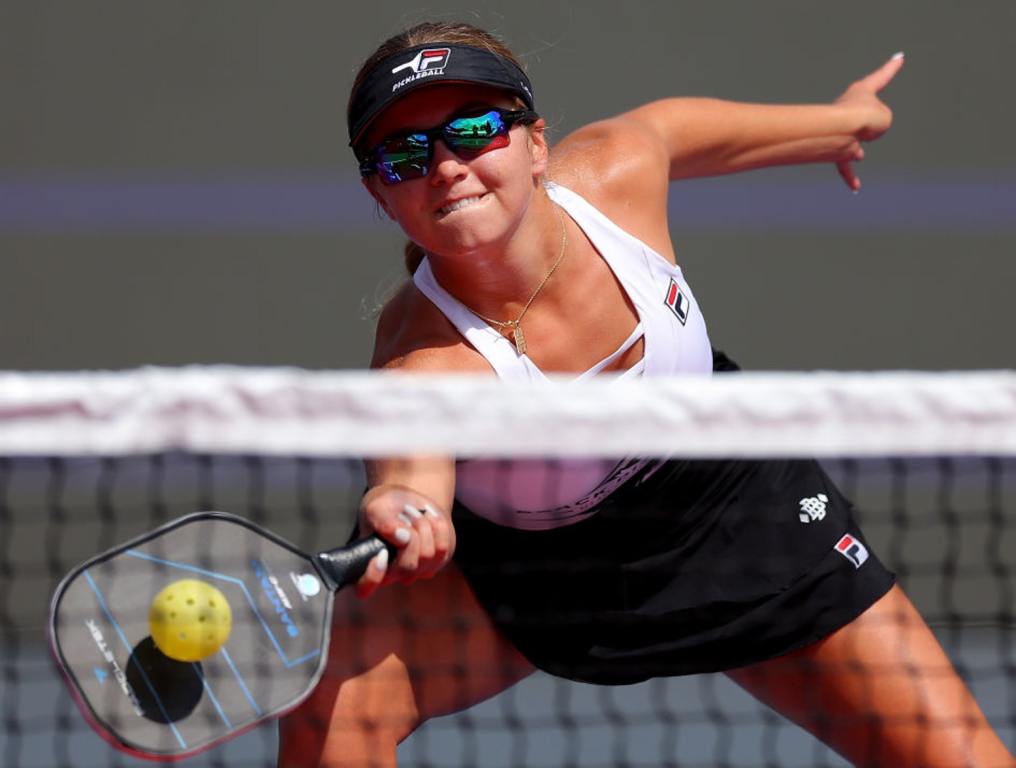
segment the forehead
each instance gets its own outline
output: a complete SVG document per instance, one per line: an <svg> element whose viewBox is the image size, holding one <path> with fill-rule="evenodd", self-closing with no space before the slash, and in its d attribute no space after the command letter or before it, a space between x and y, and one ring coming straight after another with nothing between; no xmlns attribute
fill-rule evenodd
<svg viewBox="0 0 1016 768"><path fill-rule="evenodd" d="M514 97L502 89L479 85L445 83L414 90L385 109L374 121L365 135L364 144L369 147L391 134L417 129L429 128L457 114L464 109L475 106L492 106L510 108L514 103Z"/></svg>

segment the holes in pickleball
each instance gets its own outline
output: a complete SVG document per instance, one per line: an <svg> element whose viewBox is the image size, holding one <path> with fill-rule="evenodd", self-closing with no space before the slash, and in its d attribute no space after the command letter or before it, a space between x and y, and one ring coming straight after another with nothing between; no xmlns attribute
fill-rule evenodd
<svg viewBox="0 0 1016 768"><path fill-rule="evenodd" d="M227 640L230 633L231 615L229 603L213 584L199 580L184 579L165 586L154 598L149 613L150 634L162 653L177 661L198 661L216 653Z"/></svg>
<svg viewBox="0 0 1016 768"><path fill-rule="evenodd" d="M177 722L193 712L204 693L200 675L204 673L199 662L182 662L169 658L159 651L152 638L148 636L135 647L128 661L126 673L127 679L137 698L144 718L159 723Z"/></svg>

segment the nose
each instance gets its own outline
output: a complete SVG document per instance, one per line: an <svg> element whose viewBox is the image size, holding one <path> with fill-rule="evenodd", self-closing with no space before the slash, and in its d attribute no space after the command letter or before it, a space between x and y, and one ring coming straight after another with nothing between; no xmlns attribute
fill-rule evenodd
<svg viewBox="0 0 1016 768"><path fill-rule="evenodd" d="M461 179L468 173L468 168L465 162L447 147L444 141L436 140L434 147L434 152L430 177L431 183L436 186L448 184Z"/></svg>

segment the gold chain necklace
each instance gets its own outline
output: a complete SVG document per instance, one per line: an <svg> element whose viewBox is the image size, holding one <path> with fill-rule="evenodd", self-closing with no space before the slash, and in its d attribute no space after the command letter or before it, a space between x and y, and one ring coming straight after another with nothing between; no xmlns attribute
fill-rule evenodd
<svg viewBox="0 0 1016 768"><path fill-rule="evenodd" d="M521 326L521 322L534 300L560 265L566 253L567 237L567 228L558 206L556 210L562 231L560 253L549 271L531 295L517 318L513 320L503 321L492 319L472 310L474 314L489 324L501 329L510 329L509 334L519 355L525 354L527 350L526 340Z"/></svg>

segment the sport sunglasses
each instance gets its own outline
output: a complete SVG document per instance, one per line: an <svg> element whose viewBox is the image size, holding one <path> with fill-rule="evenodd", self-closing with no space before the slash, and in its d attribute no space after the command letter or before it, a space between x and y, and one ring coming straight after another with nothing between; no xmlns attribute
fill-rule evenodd
<svg viewBox="0 0 1016 768"><path fill-rule="evenodd" d="M388 137L366 154L359 165L360 175L367 176L377 173L385 185L393 185L404 181L425 177L430 171L436 140L441 139L449 149L462 159L471 159L492 150L510 145L510 130L513 125L534 122L539 117L534 111L493 108L482 112L454 117L447 122L432 129Z"/></svg>

